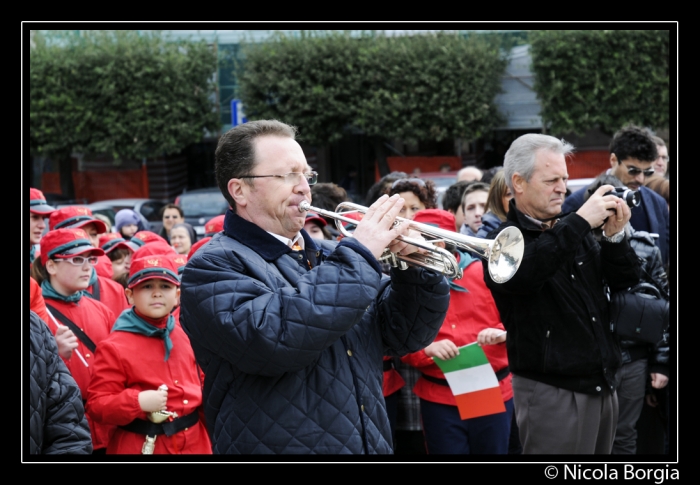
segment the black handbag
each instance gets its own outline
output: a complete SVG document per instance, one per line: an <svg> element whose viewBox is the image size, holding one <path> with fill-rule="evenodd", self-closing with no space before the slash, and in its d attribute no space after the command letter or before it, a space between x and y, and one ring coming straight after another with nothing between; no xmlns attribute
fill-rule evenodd
<svg viewBox="0 0 700 485"><path fill-rule="evenodd" d="M658 288L648 283L640 283L635 286L625 290L612 293L610 305L611 327L621 338L656 344L664 338L664 331L668 328L669 320L669 301L662 296Z"/></svg>

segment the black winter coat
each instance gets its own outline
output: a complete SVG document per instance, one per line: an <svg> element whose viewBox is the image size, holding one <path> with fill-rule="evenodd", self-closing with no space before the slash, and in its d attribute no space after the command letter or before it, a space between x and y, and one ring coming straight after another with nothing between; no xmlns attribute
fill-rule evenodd
<svg viewBox="0 0 700 485"><path fill-rule="evenodd" d="M443 275L416 268L392 272L391 279L382 275L379 264L366 248L350 237L336 243L313 240L303 231L306 253L295 252L272 236L228 210L223 233L217 234L188 261L182 276L180 321L190 340L198 362L205 373L204 396L206 419L215 454L285 453L312 454L371 454L392 452L392 440L382 391L383 355L401 356L430 345L442 325L449 303L449 285Z"/></svg>
<svg viewBox="0 0 700 485"><path fill-rule="evenodd" d="M59 355L54 337L46 324L34 312L30 310L30 356L29 409L30 428L29 445L31 454L91 454L92 444L89 427L84 412L80 390Z"/></svg>
<svg viewBox="0 0 700 485"><path fill-rule="evenodd" d="M629 230L628 234L631 246L640 260L642 271L641 281L649 283L657 287L663 295L668 295L668 280L661 257L661 252L654 239L648 232ZM632 340L621 340L622 358L623 364L644 358L648 358L648 373L659 373L669 376L669 343L668 328L664 333L664 339L655 345L651 345L646 343Z"/></svg>
<svg viewBox="0 0 700 485"><path fill-rule="evenodd" d="M521 265L513 278L501 285L492 281L485 264L485 280L493 295L508 333L507 346L510 369L514 374L568 390L596 395L615 389L617 384L616 373L622 362L618 338L610 330L609 305L604 285L606 279L613 289L629 287L639 280L639 264L636 256L626 239L616 244L606 242L598 243L592 235L589 223L575 213L565 215L550 229L543 231L518 210L513 199L505 222L487 236L493 238L506 227L517 226L523 233L525 247Z"/></svg>

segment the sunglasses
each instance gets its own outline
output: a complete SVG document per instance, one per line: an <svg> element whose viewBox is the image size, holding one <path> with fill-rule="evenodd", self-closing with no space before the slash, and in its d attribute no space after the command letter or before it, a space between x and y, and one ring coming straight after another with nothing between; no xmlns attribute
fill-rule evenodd
<svg viewBox="0 0 700 485"><path fill-rule="evenodd" d="M654 176L655 172L653 168L651 168L644 170L634 166L627 166L625 165L628 171L628 174L632 176L636 176L642 173L647 177Z"/></svg>
<svg viewBox="0 0 700 485"><path fill-rule="evenodd" d="M98 261L98 257L94 256L87 257L79 256L75 256L70 258L61 258L53 259L53 261L58 262L68 262L75 266L83 266L86 261L92 265L96 265Z"/></svg>
<svg viewBox="0 0 700 485"><path fill-rule="evenodd" d="M417 178L407 178L403 179L399 179L394 182L391 186L391 190L392 190L398 185L404 183L409 183L417 185L422 188L423 187L425 187L425 183L423 179Z"/></svg>

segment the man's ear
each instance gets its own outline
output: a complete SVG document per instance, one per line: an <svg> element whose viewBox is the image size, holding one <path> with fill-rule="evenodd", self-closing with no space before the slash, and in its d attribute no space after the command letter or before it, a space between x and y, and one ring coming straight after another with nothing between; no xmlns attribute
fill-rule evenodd
<svg viewBox="0 0 700 485"><path fill-rule="evenodd" d="M133 296L133 290L130 288L125 288L125 292L129 305L134 305Z"/></svg>
<svg viewBox="0 0 700 485"><path fill-rule="evenodd" d="M610 160L611 168L615 168L619 162L615 154L616 153L611 153L610 156Z"/></svg>
<svg viewBox="0 0 700 485"><path fill-rule="evenodd" d="M522 194L524 191L524 185L527 183L524 177L523 177L518 173L516 172L512 177L512 182L514 191L519 194Z"/></svg>
<svg viewBox="0 0 700 485"><path fill-rule="evenodd" d="M233 199L235 203L239 206L245 207L247 204L247 195L249 191L250 187L241 179L237 178L233 178L229 180L227 187L229 193Z"/></svg>

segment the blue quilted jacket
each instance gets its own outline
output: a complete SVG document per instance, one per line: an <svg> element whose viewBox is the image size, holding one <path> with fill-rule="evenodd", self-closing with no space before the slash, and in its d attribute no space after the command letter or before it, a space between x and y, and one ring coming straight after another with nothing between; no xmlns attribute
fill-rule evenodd
<svg viewBox="0 0 700 485"><path fill-rule="evenodd" d="M193 256L182 274L181 323L190 338L196 357L206 376L204 384L205 414L215 453L224 454L282 453L349 454L392 453L390 431L382 393L382 355L400 356L423 348L433 341L443 321L449 302L449 286L443 275L416 268L393 272L391 279L381 274L380 266L364 246L349 237L338 243L314 241L302 230L310 269L304 258L255 225L228 211L223 230Z"/></svg>

